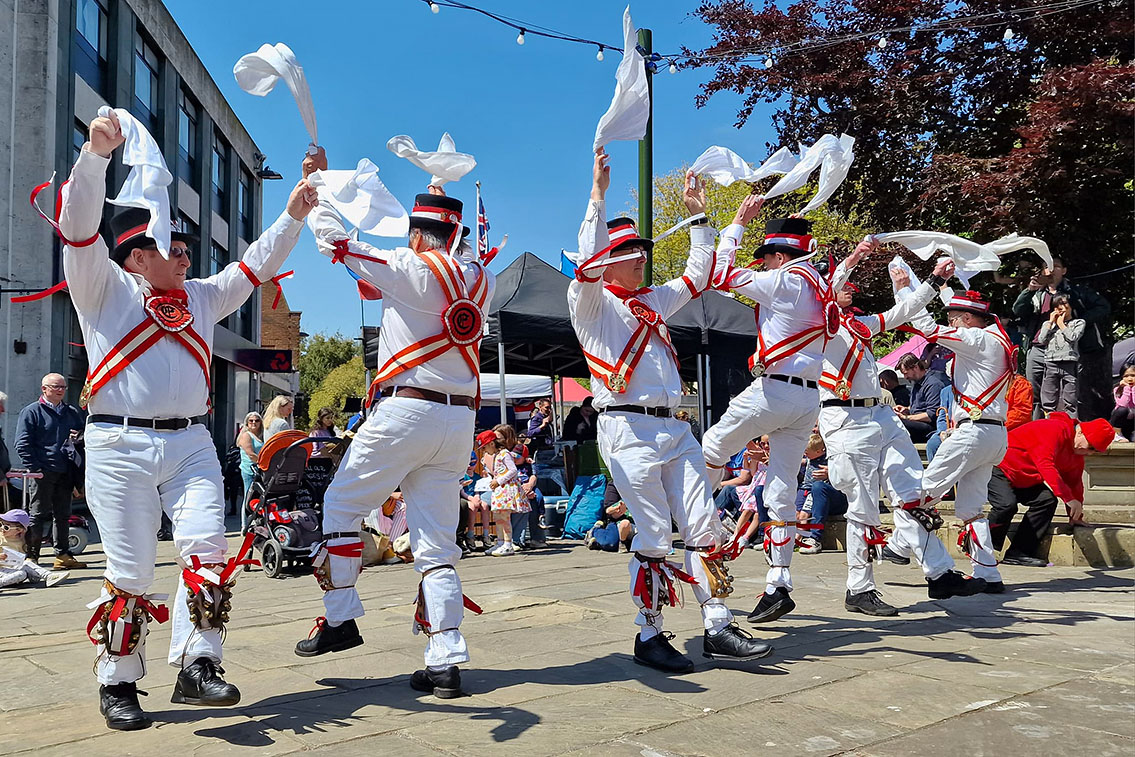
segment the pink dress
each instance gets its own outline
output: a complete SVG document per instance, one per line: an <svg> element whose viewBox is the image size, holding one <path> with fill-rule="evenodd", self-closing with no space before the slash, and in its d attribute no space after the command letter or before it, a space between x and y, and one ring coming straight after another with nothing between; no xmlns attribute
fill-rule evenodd
<svg viewBox="0 0 1135 757"><path fill-rule="evenodd" d="M756 496L756 491L765 484L767 475L767 469L765 463L758 463L757 470L753 473L753 477L751 483L737 488L737 493L742 506L742 511L758 512Z"/></svg>
<svg viewBox="0 0 1135 757"><path fill-rule="evenodd" d="M493 461L493 476L498 485L492 491L492 501L491 506L493 511L527 512L531 509L526 497L521 494L518 473L512 453L508 451L502 451L496 455Z"/></svg>

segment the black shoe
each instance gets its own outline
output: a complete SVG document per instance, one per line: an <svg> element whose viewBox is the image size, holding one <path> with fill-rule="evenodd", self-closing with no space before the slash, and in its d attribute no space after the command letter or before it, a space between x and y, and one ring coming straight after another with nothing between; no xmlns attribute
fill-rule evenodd
<svg viewBox="0 0 1135 757"><path fill-rule="evenodd" d="M204 706L231 706L240 702L240 693L236 686L225 681L221 675L225 672L216 661L207 657L199 657L179 672L171 699L171 703Z"/></svg>
<svg viewBox="0 0 1135 757"><path fill-rule="evenodd" d="M167 529L158 530L157 537L159 541L173 541L173 535L171 531Z"/></svg>
<svg viewBox="0 0 1135 757"><path fill-rule="evenodd" d="M354 619L347 620L338 626L333 627L326 623L326 619L321 617L317 619L314 631L308 638L298 642L295 648L295 654L302 657L311 657L321 655L326 653L343 651L364 644L363 640Z"/></svg>
<svg viewBox="0 0 1135 757"><path fill-rule="evenodd" d="M100 686L100 712L105 718L109 729L126 731L144 729L152 726L152 721L141 709L138 699L139 694L146 695L146 692L139 691L135 682L122 683Z"/></svg>
<svg viewBox="0 0 1135 757"><path fill-rule="evenodd" d="M893 551L886 545L884 545L880 553L881 558L894 564L905 566L910 564L911 560L909 557L905 557Z"/></svg>
<svg viewBox="0 0 1135 757"><path fill-rule="evenodd" d="M950 570L935 579L927 579L928 587L928 596L932 599L945 599L955 596L970 596L984 592L987 585L985 580L978 578L972 578L957 571Z"/></svg>
<svg viewBox="0 0 1135 757"><path fill-rule="evenodd" d="M548 547L546 541L538 540L528 542L527 548L534 550Z"/></svg>
<svg viewBox="0 0 1135 757"><path fill-rule="evenodd" d="M639 664L653 668L668 673L688 673L694 671L694 663L687 657L678 652L669 642L673 634L666 632L658 634L646 641L641 641L641 634L636 636L634 650L634 661Z"/></svg>
<svg viewBox="0 0 1135 757"><path fill-rule="evenodd" d="M1006 589L1003 581L985 581L985 585L983 589L983 593L990 594L1000 594L1005 593Z"/></svg>
<svg viewBox="0 0 1135 757"><path fill-rule="evenodd" d="M703 639L703 656L710 658L738 661L754 660L768 656L773 650L771 645L755 639L746 631L739 628L734 622L714 634L710 634L706 629Z"/></svg>
<svg viewBox="0 0 1135 757"><path fill-rule="evenodd" d="M457 666L450 666L440 671L432 671L428 669L417 670L411 675L410 684L413 689L433 694L439 698L456 698L463 695L460 680L460 672Z"/></svg>
<svg viewBox="0 0 1135 757"><path fill-rule="evenodd" d="M773 594L762 594L761 598L752 612L748 616L748 621L755 624L771 622L776 620L795 609L796 605L790 597L787 588L777 586Z"/></svg>
<svg viewBox="0 0 1135 757"><path fill-rule="evenodd" d="M1030 567L1047 567L1048 562L1044 559L1021 553L1020 554L1009 551L1005 553L1001 562L1005 564Z"/></svg>
<svg viewBox="0 0 1135 757"><path fill-rule="evenodd" d="M853 595L849 590L845 598L845 607L848 611L862 613L873 616L889 617L898 615L898 610L881 599L880 593L876 590L871 590Z"/></svg>

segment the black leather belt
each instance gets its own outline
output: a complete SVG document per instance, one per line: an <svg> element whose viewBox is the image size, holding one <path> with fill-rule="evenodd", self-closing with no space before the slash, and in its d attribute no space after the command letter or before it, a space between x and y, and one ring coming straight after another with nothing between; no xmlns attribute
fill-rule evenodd
<svg viewBox="0 0 1135 757"><path fill-rule="evenodd" d="M847 399L849 400L835 399L825 400L821 402L821 407L873 407L882 404L880 398L864 398L860 399Z"/></svg>
<svg viewBox="0 0 1135 757"><path fill-rule="evenodd" d="M163 431L181 430L195 424L205 425L205 416L190 418L166 418L162 419L128 418L123 416L106 414L94 414L87 417L87 423L105 423Z"/></svg>
<svg viewBox="0 0 1135 757"><path fill-rule="evenodd" d="M657 407L649 407L634 405L618 405L604 408L600 412L612 412L616 411L623 412L632 412L656 417L667 418L672 417L672 412L669 408Z"/></svg>
<svg viewBox="0 0 1135 757"><path fill-rule="evenodd" d="M811 389L817 389L818 385L816 381L807 380L799 377L795 377L778 374L765 374L763 378L768 378L790 384L794 384L803 387Z"/></svg>
<svg viewBox="0 0 1135 757"><path fill-rule="evenodd" d="M957 422L958 427L959 426L966 423L972 423L984 425L1004 426L1005 425L1003 421L990 419L974 419L966 417Z"/></svg>

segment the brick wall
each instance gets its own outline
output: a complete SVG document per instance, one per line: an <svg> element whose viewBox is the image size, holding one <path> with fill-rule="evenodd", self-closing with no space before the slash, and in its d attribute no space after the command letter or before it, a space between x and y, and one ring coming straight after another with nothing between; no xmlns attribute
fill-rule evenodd
<svg viewBox="0 0 1135 757"><path fill-rule="evenodd" d="M277 309L273 310L270 303L275 296L273 292L271 296L261 296L261 346L265 348L284 349L289 349L293 351L293 359L298 358L300 347L300 325L301 311L292 311L289 307L285 295L281 296Z"/></svg>

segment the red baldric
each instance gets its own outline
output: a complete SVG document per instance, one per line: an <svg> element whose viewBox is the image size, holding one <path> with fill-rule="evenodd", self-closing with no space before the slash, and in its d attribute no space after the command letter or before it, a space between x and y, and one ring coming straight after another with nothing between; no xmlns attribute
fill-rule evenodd
<svg viewBox="0 0 1135 757"><path fill-rule="evenodd" d="M865 337L857 328L865 328L853 315L845 314L843 318L843 326L852 337L852 345L836 373L823 372L819 381L819 386L831 391L841 399L850 399L852 383L870 347L871 341L869 336ZM880 314L880 323L882 326L882 318Z"/></svg>
<svg viewBox="0 0 1135 757"><path fill-rule="evenodd" d="M645 353L647 345L652 335L656 335L666 345L677 367L678 363L677 353L671 342L665 322L659 315L637 297L652 290L646 288L631 292L608 285L607 290L619 298L639 323L614 365L608 363L584 350L584 355L593 376L603 381L609 390L617 394L625 392L637 365Z"/></svg>
<svg viewBox="0 0 1135 757"><path fill-rule="evenodd" d="M473 263L479 274L470 292L453 259L434 250L427 250L417 254L441 285L447 304L441 316L443 329L439 334L407 346L390 357L378 371L368 391L368 403L372 401L379 391L379 386L406 371L423 364L454 348L458 349L461 355L478 381L478 403L480 394L479 383L479 350L484 320L483 313L489 290L484 268L478 263Z"/></svg>
<svg viewBox="0 0 1135 757"><path fill-rule="evenodd" d="M828 316L825 311L825 323L802 330L770 346L765 345L762 331L758 330L758 340L757 351L749 360L750 371L756 378L764 375L772 364L785 359L799 352L816 340L822 338L826 344L831 335L828 324ZM821 279L808 268L802 266L789 268L787 272L799 275L812 287L817 300L826 311L829 305L834 307L829 284ZM756 305L754 316L759 324L760 305Z"/></svg>

